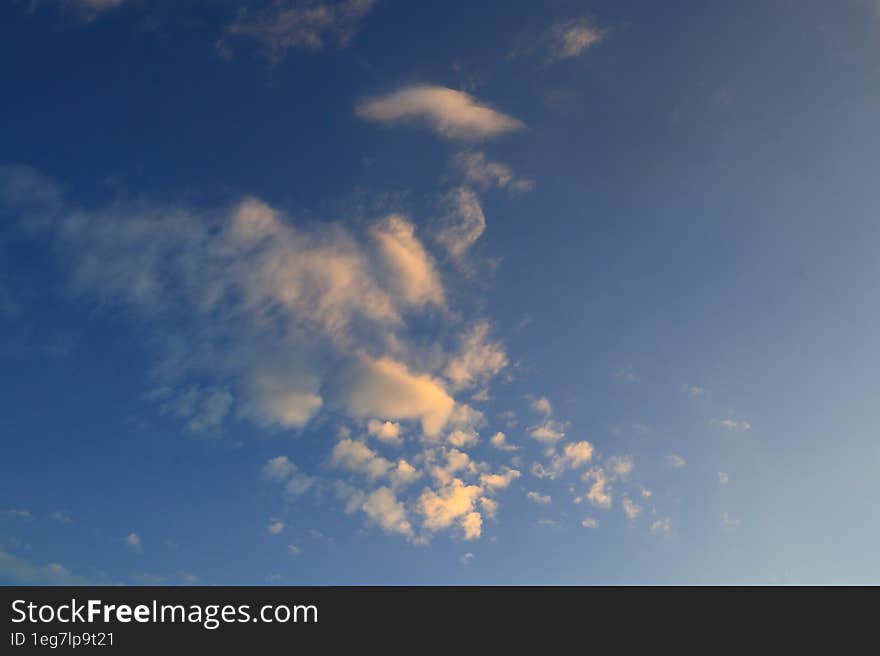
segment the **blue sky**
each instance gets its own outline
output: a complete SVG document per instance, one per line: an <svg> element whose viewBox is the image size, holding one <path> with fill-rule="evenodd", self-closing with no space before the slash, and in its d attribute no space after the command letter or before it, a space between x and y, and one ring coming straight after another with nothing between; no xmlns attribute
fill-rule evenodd
<svg viewBox="0 0 880 656"><path fill-rule="evenodd" d="M6 583L331 584L880 583L877 473L879 221L880 9L873 2L709 2L671 7L649 2L469 3L90 0L5 2L0 12L0 581Z"/></svg>

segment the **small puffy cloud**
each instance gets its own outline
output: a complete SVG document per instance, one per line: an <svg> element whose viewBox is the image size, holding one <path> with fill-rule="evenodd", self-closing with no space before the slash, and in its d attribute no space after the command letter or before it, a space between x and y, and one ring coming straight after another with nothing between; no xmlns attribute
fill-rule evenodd
<svg viewBox="0 0 880 656"><path fill-rule="evenodd" d="M441 382L427 375L414 374L402 363L387 357L374 358L364 355L352 369L342 392L343 401L348 411L356 417L369 417L382 416L391 419L421 419L423 431L430 436L435 436L445 427L456 404Z"/></svg>
<svg viewBox="0 0 880 656"><path fill-rule="evenodd" d="M0 548L0 579L10 583L15 583L27 585L94 585L94 582L73 574L60 564L56 563L50 563L46 565L37 565L13 555Z"/></svg>
<svg viewBox="0 0 880 656"><path fill-rule="evenodd" d="M751 424L747 421L730 418L719 420L714 420L713 423L729 431L736 432L743 432L751 430Z"/></svg>
<svg viewBox="0 0 880 656"><path fill-rule="evenodd" d="M677 454L669 454L666 459L670 467L677 468L683 468L686 464L686 460L681 456Z"/></svg>
<svg viewBox="0 0 880 656"><path fill-rule="evenodd" d="M578 441L580 442L566 444L563 448L562 452L554 455L547 467L539 463L535 463L532 468L532 474L540 478L554 479L566 471L581 468L591 461L594 451L593 445L587 441Z"/></svg>
<svg viewBox="0 0 880 656"><path fill-rule="evenodd" d="M142 542L140 537L137 533L133 532L126 536L124 541L127 547L134 551L138 552L142 552Z"/></svg>
<svg viewBox="0 0 880 656"><path fill-rule="evenodd" d="M543 423L529 428L529 435L534 439L545 444L554 444L565 437L565 425L560 422L549 419Z"/></svg>
<svg viewBox="0 0 880 656"><path fill-rule="evenodd" d="M451 432L447 438L447 441L453 446L460 449L470 447L476 445L478 442L478 436L474 431L457 429Z"/></svg>
<svg viewBox="0 0 880 656"><path fill-rule="evenodd" d="M487 473L481 474L480 479L481 484L490 492L502 489L507 488L513 480L515 480L521 476L521 472L515 469L505 468L504 472L491 474Z"/></svg>
<svg viewBox="0 0 880 656"><path fill-rule="evenodd" d="M401 122L425 124L441 137L457 140L483 140L524 128L523 122L480 103L469 94L442 86L415 85L406 87L386 95L365 100L356 106L356 114L364 119L389 124Z"/></svg>
<svg viewBox="0 0 880 656"><path fill-rule="evenodd" d="M599 527L600 523L598 519L591 517L586 517L581 523L582 526L586 528L594 529Z"/></svg>
<svg viewBox="0 0 880 656"><path fill-rule="evenodd" d="M369 519L387 533L398 534L408 536L412 535L412 527L407 518L405 507L397 498L392 490L387 487L380 487L366 496L360 506Z"/></svg>
<svg viewBox="0 0 880 656"><path fill-rule="evenodd" d="M440 221L435 237L436 241L445 249L454 260L461 260L465 254L477 241L486 230L486 221L481 204L476 194L469 187L461 186L445 194L443 198L447 211Z"/></svg>
<svg viewBox="0 0 880 656"><path fill-rule="evenodd" d="M476 521L473 517L475 502L482 494L481 486L469 485L456 478L436 491L430 488L425 488L418 500L418 508L423 517L423 524L425 528L432 531L447 528L457 522L467 522L472 535Z"/></svg>
<svg viewBox="0 0 880 656"><path fill-rule="evenodd" d="M723 512L721 520L721 525L724 530L733 530L739 527L741 522L738 518L732 517L728 512Z"/></svg>
<svg viewBox="0 0 880 656"><path fill-rule="evenodd" d="M601 467L594 467L584 474L584 480L593 482L587 492L586 497L592 505L601 508L610 508L612 504L612 498L610 490L608 478L606 472Z"/></svg>
<svg viewBox="0 0 880 656"><path fill-rule="evenodd" d="M719 484L722 486L726 486L729 482L729 474L726 472L718 472L718 476Z"/></svg>
<svg viewBox="0 0 880 656"><path fill-rule="evenodd" d="M285 525L282 521L274 520L269 523L266 530L268 534L273 535L277 535L281 533L284 529Z"/></svg>
<svg viewBox="0 0 880 656"><path fill-rule="evenodd" d="M459 560L462 565L469 565L473 561L475 557L473 553L467 552L462 555Z"/></svg>
<svg viewBox="0 0 880 656"><path fill-rule="evenodd" d="M491 340L489 336L491 328L487 321L478 321L469 328L461 337L458 351L449 362L444 373L452 384L453 389L463 389L484 384L507 366L508 360L504 346L499 342Z"/></svg>
<svg viewBox="0 0 880 656"><path fill-rule="evenodd" d="M421 472L416 468L404 459L400 459L390 473L389 478L394 489L405 487L421 477Z"/></svg>
<svg viewBox="0 0 880 656"><path fill-rule="evenodd" d="M634 467L634 461L632 456L612 456L606 463L609 471L617 478L626 478L632 471Z"/></svg>
<svg viewBox="0 0 880 656"><path fill-rule="evenodd" d="M230 37L249 38L259 43L265 50L268 57L274 61L282 59L287 51L292 48L319 51L329 44L346 47L359 28L362 20L374 5L374 0L341 0L336 2L316 1L296 2L292 0L277 0L268 6L254 11L242 8L235 19L226 29L227 36L217 44L221 54L228 57L231 53L228 41ZM109 2L114 0L84 0L92 2Z"/></svg>
<svg viewBox="0 0 880 656"><path fill-rule="evenodd" d="M521 192L531 191L534 187L534 180L527 178L518 178L509 166L500 162L489 161L483 152L475 151L465 151L455 155L454 162L456 167L460 169L468 183L484 190L493 187Z"/></svg>
<svg viewBox="0 0 880 656"><path fill-rule="evenodd" d="M286 456L278 456L267 461L262 467L261 474L264 479L274 482L284 484L284 489L287 496L294 498L304 494L315 486L317 480L303 472Z"/></svg>
<svg viewBox="0 0 880 656"><path fill-rule="evenodd" d="M531 407L538 412L548 417L552 415L553 411L552 403L545 397L537 397L531 401Z"/></svg>
<svg viewBox="0 0 880 656"><path fill-rule="evenodd" d="M369 479L374 480L385 476L393 466L390 461L379 455L362 442L347 438L341 440L334 446L330 461L333 466L357 473L361 473Z"/></svg>
<svg viewBox="0 0 880 656"><path fill-rule="evenodd" d="M549 505L553 498L549 495L543 495L535 491L529 491L526 496L530 500L537 504L544 505Z"/></svg>
<svg viewBox="0 0 880 656"><path fill-rule="evenodd" d="M491 446L502 451L515 451L519 449L518 446L508 443L506 435L502 432L498 431L489 440Z"/></svg>
<svg viewBox="0 0 880 656"><path fill-rule="evenodd" d="M642 511L642 508L636 504L628 497L624 496L622 502L622 507L625 514L630 521L635 520Z"/></svg>
<svg viewBox="0 0 880 656"><path fill-rule="evenodd" d="M289 555L293 556L297 556L301 554L301 548L294 544L289 544L287 547L287 551Z"/></svg>
<svg viewBox="0 0 880 656"><path fill-rule="evenodd" d="M388 421L383 422L372 418L368 423L367 427L369 435L374 437L384 443L394 446L400 446L404 443L401 434L401 427L399 423Z"/></svg>
<svg viewBox="0 0 880 656"><path fill-rule="evenodd" d="M481 509L484 515L490 518L495 518L497 514L498 505L497 501L489 497L481 497L479 501Z"/></svg>

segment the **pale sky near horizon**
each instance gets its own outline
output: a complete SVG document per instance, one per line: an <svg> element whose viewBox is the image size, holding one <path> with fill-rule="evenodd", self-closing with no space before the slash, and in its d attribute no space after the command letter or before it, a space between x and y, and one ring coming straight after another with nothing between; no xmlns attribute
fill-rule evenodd
<svg viewBox="0 0 880 656"><path fill-rule="evenodd" d="M875 2L507 2L297 1L21 0L0 10L0 584L303 584L880 583L878 503L880 208L880 6Z"/></svg>

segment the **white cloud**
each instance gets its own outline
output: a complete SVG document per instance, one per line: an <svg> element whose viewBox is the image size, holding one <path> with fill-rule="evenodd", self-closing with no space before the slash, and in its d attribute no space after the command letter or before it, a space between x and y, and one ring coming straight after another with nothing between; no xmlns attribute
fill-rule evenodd
<svg viewBox="0 0 880 656"><path fill-rule="evenodd" d="M583 478L588 481L592 481L592 484L588 491L586 496L592 505L601 508L610 508L612 504L612 498L608 478L606 473L601 467L594 467L585 474Z"/></svg>
<svg viewBox="0 0 880 656"><path fill-rule="evenodd" d="M379 455L362 442L349 439L342 439L334 446L331 456L331 464L342 469L363 474L370 480L374 480L386 476L393 466L390 461Z"/></svg>
<svg viewBox="0 0 880 656"><path fill-rule="evenodd" d="M424 519L423 524L426 529L433 531L449 527L456 523L460 524L470 539L479 537L480 533L479 513L474 512L475 501L483 494L480 486L466 484L456 477L449 484L441 486L438 491L429 488L425 488L418 500L418 508Z"/></svg>
<svg viewBox="0 0 880 656"><path fill-rule="evenodd" d="M433 261L415 234L415 226L404 217L397 215L390 215L372 228L372 235L379 245L380 253L389 274L388 283L407 304L418 307L428 304L443 305L445 301L445 293Z"/></svg>
<svg viewBox="0 0 880 656"><path fill-rule="evenodd" d="M506 352L502 344L489 338L490 326L487 321L478 321L469 328L461 337L458 351L448 364L444 372L446 377L451 381L453 389L463 389L470 388L476 385L484 385L508 365L508 360Z"/></svg>
<svg viewBox="0 0 880 656"><path fill-rule="evenodd" d="M533 399L531 403L532 408L538 412L548 417L552 416L553 410L552 402L545 397L538 397Z"/></svg>
<svg viewBox="0 0 880 656"><path fill-rule="evenodd" d="M508 165L500 162L489 161L484 153L479 151L465 151L457 154L454 159L454 163L463 173L467 182L484 190L494 187L520 192L531 191L534 187L534 179L517 177Z"/></svg>
<svg viewBox="0 0 880 656"><path fill-rule="evenodd" d="M513 480L515 480L521 476L521 472L515 469L505 468L502 474L497 473L491 474L485 473L480 475L480 482L488 491L493 492L497 490L507 488Z"/></svg>
<svg viewBox="0 0 880 656"><path fill-rule="evenodd" d="M550 29L549 36L551 43L551 58L555 60L571 58L581 55L590 47L602 41L605 32L586 19L572 19L558 22Z"/></svg>
<svg viewBox="0 0 880 656"><path fill-rule="evenodd" d="M672 523L670 517L665 517L656 520L652 523L649 530L652 534L659 535L669 535L672 531Z"/></svg>
<svg viewBox="0 0 880 656"><path fill-rule="evenodd" d="M278 456L266 462L261 471L262 476L267 480L283 484L286 495L291 498L297 497L311 490L317 484L317 479L303 472L286 456Z"/></svg>
<svg viewBox="0 0 880 656"><path fill-rule="evenodd" d="M486 228L486 220L479 200L475 193L467 187L461 186L445 194L444 203L448 209L446 214L441 221L435 237L437 242L444 247L451 257L455 260L461 260L465 254L477 241L482 235Z"/></svg>
<svg viewBox="0 0 880 656"><path fill-rule="evenodd" d="M253 39L261 45L272 60L280 60L290 48L320 51L329 43L341 47L346 47L360 27L361 21L372 8L375 0L343 0L336 2L315 1L295 2L291 0L277 0L266 8L255 11L241 9L235 21L226 28L227 36L218 43L221 54L231 55L227 37L241 37Z"/></svg>
<svg viewBox="0 0 880 656"><path fill-rule="evenodd" d="M671 454L667 456L667 462L671 467L676 468L683 468L686 464L686 460L681 456L677 454Z"/></svg>
<svg viewBox="0 0 880 656"><path fill-rule="evenodd" d="M391 419L417 419L421 421L423 431L430 436L437 435L446 425L456 404L441 382L427 375L413 374L405 365L390 358L373 358L363 355L351 370L343 389L342 398L347 410L354 416L363 418L381 416Z"/></svg>
<svg viewBox="0 0 880 656"><path fill-rule="evenodd" d="M498 431L490 439L491 446L502 451L515 451L519 449L518 446L508 443L506 435L502 432Z"/></svg>
<svg viewBox="0 0 880 656"><path fill-rule="evenodd" d="M718 474L719 484L722 486L726 486L729 482L729 474L726 472L718 472Z"/></svg>
<svg viewBox="0 0 880 656"><path fill-rule="evenodd" d="M598 519L591 517L589 517L584 519L581 523L582 526L586 528L594 529L599 527L600 523Z"/></svg>
<svg viewBox="0 0 880 656"><path fill-rule="evenodd" d="M684 391L687 396L694 398L706 396L708 393L706 389L702 387L694 385L684 385Z"/></svg>
<svg viewBox="0 0 880 656"><path fill-rule="evenodd" d="M542 424L530 427L529 431L529 435L534 439L545 444L553 444L565 437L565 426L560 422L549 419Z"/></svg>
<svg viewBox="0 0 880 656"><path fill-rule="evenodd" d="M535 503L542 505L549 505L552 501L552 497L549 495L543 495L535 491L529 491L527 494L527 498Z"/></svg>
<svg viewBox="0 0 880 656"><path fill-rule="evenodd" d="M634 468L634 461L632 456L613 456L608 459L607 464L608 470L617 478L627 478Z"/></svg>
<svg viewBox="0 0 880 656"><path fill-rule="evenodd" d="M402 446L403 442L401 435L401 425L395 422L385 421L383 422L372 418L367 424L368 434L375 437L382 442L397 447Z"/></svg>
<svg viewBox="0 0 880 656"><path fill-rule="evenodd" d="M282 521L274 520L268 524L266 531L271 535L278 535L285 529L285 525Z"/></svg>
<svg viewBox="0 0 880 656"><path fill-rule="evenodd" d="M134 551L138 552L142 552L142 542L140 537L137 533L133 532L126 536L125 541L126 546L127 546Z"/></svg>
<svg viewBox="0 0 880 656"><path fill-rule="evenodd" d="M447 438L447 441L453 446L460 449L470 447L476 445L478 442L478 436L474 431L457 429L451 432Z"/></svg>
<svg viewBox="0 0 880 656"><path fill-rule="evenodd" d="M301 554L301 548L294 544L289 544L287 548L288 554L292 556L297 556Z"/></svg>
<svg viewBox="0 0 880 656"><path fill-rule="evenodd" d="M642 508L636 504L628 497L624 496L622 500L622 504L623 510L625 514L630 521L635 520L642 511Z"/></svg>
<svg viewBox="0 0 880 656"><path fill-rule="evenodd" d="M715 424L720 426L725 429L734 432L742 432L751 430L751 425L748 421L742 420L738 420L731 418L719 420L713 420Z"/></svg>
<svg viewBox="0 0 880 656"><path fill-rule="evenodd" d="M470 552L466 552L458 559L462 565L469 565L475 558L474 554Z"/></svg>
<svg viewBox="0 0 880 656"><path fill-rule="evenodd" d="M639 382L641 378L631 365L627 365L618 369L613 372L614 377L625 382Z"/></svg>
<svg viewBox="0 0 880 656"><path fill-rule="evenodd" d="M554 479L566 471L581 468L591 461L594 451L593 445L587 441L578 441L580 442L566 444L563 448L562 453L558 453L553 456L548 466L536 462L532 468L532 474L540 478Z"/></svg>
<svg viewBox="0 0 880 656"><path fill-rule="evenodd" d="M480 103L467 93L440 86L415 85L402 88L387 95L366 100L356 107L356 115L369 120L391 124L401 122L424 123L441 137L459 140L482 140L524 128L523 122Z"/></svg>
<svg viewBox="0 0 880 656"><path fill-rule="evenodd" d="M397 498L392 490L387 487L381 487L368 494L361 507L370 520L374 522L386 532L404 535L411 535L413 530L407 518L404 506Z"/></svg>
<svg viewBox="0 0 880 656"><path fill-rule="evenodd" d="M10 583L17 583L27 585L94 585L94 582L73 574L59 563L51 563L44 565L37 565L9 553L0 548L0 579Z"/></svg>

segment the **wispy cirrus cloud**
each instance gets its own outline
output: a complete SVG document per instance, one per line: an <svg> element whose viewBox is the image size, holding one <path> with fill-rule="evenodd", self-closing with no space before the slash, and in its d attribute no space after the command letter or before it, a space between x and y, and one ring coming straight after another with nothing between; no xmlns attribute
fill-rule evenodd
<svg viewBox="0 0 880 656"><path fill-rule="evenodd" d="M231 42L236 39L249 39L258 43L272 61L281 61L289 49L321 50L330 45L337 47L346 47L360 28L362 21L375 5L374 0L341 0L334 2L319 0L309 0L298 2L287 0L277 0L256 10L245 7L241 8L236 18L227 26L225 35L218 43L218 49L223 56L231 56Z"/></svg>

